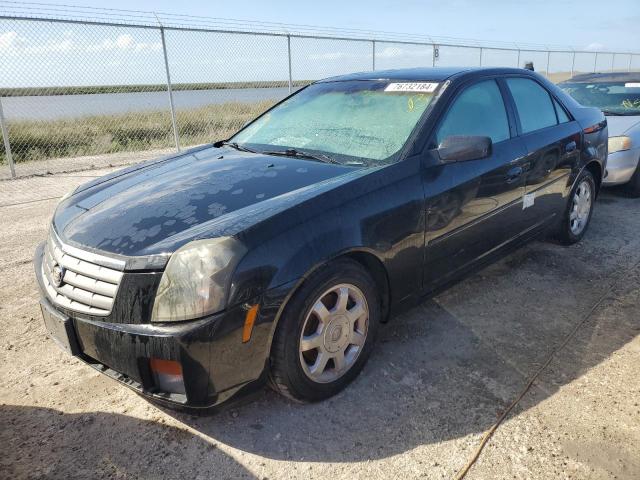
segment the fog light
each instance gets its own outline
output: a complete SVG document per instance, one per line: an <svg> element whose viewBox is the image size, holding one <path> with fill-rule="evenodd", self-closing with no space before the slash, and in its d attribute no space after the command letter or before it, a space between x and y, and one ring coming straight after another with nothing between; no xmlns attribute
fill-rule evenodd
<svg viewBox="0 0 640 480"><path fill-rule="evenodd" d="M185 392L182 368L181 364L176 361L151 358L150 361L150 368L154 377L156 386L163 392L171 393L184 394Z"/></svg>

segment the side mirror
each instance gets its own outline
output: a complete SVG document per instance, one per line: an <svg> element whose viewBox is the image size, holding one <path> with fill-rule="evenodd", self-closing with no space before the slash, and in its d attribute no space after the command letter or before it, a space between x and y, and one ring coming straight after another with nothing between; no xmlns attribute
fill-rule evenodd
<svg viewBox="0 0 640 480"><path fill-rule="evenodd" d="M444 162L458 162L485 158L491 154L492 146L492 141L490 137L480 136L448 136L440 144L437 150L440 159Z"/></svg>

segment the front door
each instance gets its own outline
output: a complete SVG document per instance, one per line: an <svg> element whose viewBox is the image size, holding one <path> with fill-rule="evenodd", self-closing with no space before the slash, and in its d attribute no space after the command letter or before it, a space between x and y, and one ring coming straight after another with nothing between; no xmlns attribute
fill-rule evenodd
<svg viewBox="0 0 640 480"><path fill-rule="evenodd" d="M521 139L516 136L512 118L510 122L504 99L505 93L494 79L490 79L463 86L452 100L435 131L434 137L430 142L431 149L426 155L423 175L426 203L426 214L424 287L428 291L447 281L462 269L487 255L516 236L526 228L522 218L522 202L525 186L525 175L526 149ZM454 135L477 135L490 137L493 143L491 154L485 158L454 163L441 163L435 149L446 137Z"/></svg>

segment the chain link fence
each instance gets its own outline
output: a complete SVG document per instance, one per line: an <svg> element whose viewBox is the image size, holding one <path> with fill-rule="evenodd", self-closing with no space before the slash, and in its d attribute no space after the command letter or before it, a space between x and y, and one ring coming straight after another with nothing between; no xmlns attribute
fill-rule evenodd
<svg viewBox="0 0 640 480"><path fill-rule="evenodd" d="M346 36L276 31L243 31L239 28L224 30L190 18L190 26L160 20L135 24L120 22L0 15L0 118L3 140L0 150L0 180L23 176L75 171L126 164L228 137L247 121L301 86L318 79L350 72L421 66L519 66L532 61L537 71L557 82L582 72L640 69L640 54L449 44L432 39L419 41L372 33L368 38L358 37L359 31Z"/></svg>

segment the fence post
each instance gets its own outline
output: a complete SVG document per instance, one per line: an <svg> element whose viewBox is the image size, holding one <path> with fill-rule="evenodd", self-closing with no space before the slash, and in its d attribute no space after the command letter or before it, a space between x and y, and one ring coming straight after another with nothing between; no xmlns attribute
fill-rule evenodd
<svg viewBox="0 0 640 480"><path fill-rule="evenodd" d="M572 58L571 74L571 77L575 76L574 75L575 61L576 57L576 53L574 50Z"/></svg>
<svg viewBox="0 0 640 480"><path fill-rule="evenodd" d="M628 68L628 72L632 71L631 70L633 55L634 54L630 54L629 57Z"/></svg>
<svg viewBox="0 0 640 480"><path fill-rule="evenodd" d="M613 73L614 69L615 61L615 55L617 54L613 53L612 58L611 70Z"/></svg>
<svg viewBox="0 0 640 480"><path fill-rule="evenodd" d="M550 68L550 51L547 51L547 57L546 72L546 76L548 80L550 77L549 66Z"/></svg>
<svg viewBox="0 0 640 480"><path fill-rule="evenodd" d="M594 62L594 66L593 73L595 73L597 69L597 64L598 52L595 52Z"/></svg>
<svg viewBox="0 0 640 480"><path fill-rule="evenodd" d="M160 30L162 46L164 58L165 70L166 74L167 88L169 99L170 109L175 143L177 152L180 152L180 148L179 135L176 118L176 114L174 104L168 59L165 37L164 28L163 26L160 26Z"/></svg>
<svg viewBox="0 0 640 480"><path fill-rule="evenodd" d="M292 70L291 49L291 36L287 34L287 42L288 64L288 85L289 93L292 93Z"/></svg>
<svg viewBox="0 0 640 480"><path fill-rule="evenodd" d="M375 71L376 69L376 62L375 64L376 56L376 41L374 40L372 40L372 70Z"/></svg>
<svg viewBox="0 0 640 480"><path fill-rule="evenodd" d="M483 50L482 46L481 48L480 46L479 53L479 66L482 66Z"/></svg>
<svg viewBox="0 0 640 480"><path fill-rule="evenodd" d="M517 59L517 63L516 68L520 68L521 51L522 50L518 49Z"/></svg>
<svg viewBox="0 0 640 480"><path fill-rule="evenodd" d="M5 153L11 172L11 176L14 180L16 177L15 168L11 151L8 130L6 123L2 106L2 99L0 96L0 125L2 132L3 139L5 148Z"/></svg>

